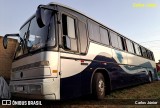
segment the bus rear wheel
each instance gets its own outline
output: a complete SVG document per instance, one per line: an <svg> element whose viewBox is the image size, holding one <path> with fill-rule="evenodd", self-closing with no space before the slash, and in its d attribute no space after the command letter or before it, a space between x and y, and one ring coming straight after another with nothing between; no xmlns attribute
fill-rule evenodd
<svg viewBox="0 0 160 108"><path fill-rule="evenodd" d="M105 95L105 82L104 77L102 73L95 73L94 78L93 76L93 81L92 85L93 83L92 87L93 95L95 99L104 99Z"/></svg>

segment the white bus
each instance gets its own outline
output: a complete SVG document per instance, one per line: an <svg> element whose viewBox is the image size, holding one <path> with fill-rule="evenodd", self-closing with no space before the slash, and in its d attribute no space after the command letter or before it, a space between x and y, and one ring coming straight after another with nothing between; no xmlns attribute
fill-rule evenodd
<svg viewBox="0 0 160 108"><path fill-rule="evenodd" d="M12 95L34 99L48 99L55 100L68 99L85 95L89 94L93 94L94 97L98 99L103 99L105 95L116 89L152 81L157 79L156 72L156 65L154 59L153 52L146 48L133 41L111 29L94 20L83 14L69 7L54 3L51 3L47 5L39 5L35 14L24 23L20 29L19 34L5 34L3 41L4 48L7 48L7 38L10 36L15 36L19 37L17 48L13 62L12 66L11 79L9 84Z"/></svg>

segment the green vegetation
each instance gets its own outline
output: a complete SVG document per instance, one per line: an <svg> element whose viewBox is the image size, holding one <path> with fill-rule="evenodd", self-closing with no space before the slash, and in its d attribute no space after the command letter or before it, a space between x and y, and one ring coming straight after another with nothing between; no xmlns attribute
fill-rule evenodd
<svg viewBox="0 0 160 108"><path fill-rule="evenodd" d="M146 84L143 84L138 86L127 88L122 90L118 90L114 92L113 92L109 95L105 97L108 99L160 99L160 81L154 81L154 82Z"/></svg>
<svg viewBox="0 0 160 108"><path fill-rule="evenodd" d="M141 100L145 99L147 100L152 99L156 99L159 103L160 97L160 81L153 81L155 82L145 84L137 85L139 86L134 86L119 90L114 91L109 95L106 96L105 99L99 101L91 99L92 98L87 98L75 99L67 101L62 102L61 105L57 105L58 108L60 107L71 108L160 108L160 106L158 105L135 105L135 101L129 101L133 99L134 100L138 99Z"/></svg>
<svg viewBox="0 0 160 108"><path fill-rule="evenodd" d="M160 76L160 72L156 73L159 75L157 76Z"/></svg>

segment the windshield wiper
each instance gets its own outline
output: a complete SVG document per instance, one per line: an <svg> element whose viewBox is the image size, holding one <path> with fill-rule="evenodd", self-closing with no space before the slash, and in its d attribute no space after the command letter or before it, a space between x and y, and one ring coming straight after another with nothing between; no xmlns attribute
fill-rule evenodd
<svg viewBox="0 0 160 108"><path fill-rule="evenodd" d="M32 53L30 51L33 45L32 44L29 48L28 43L30 42L31 43L29 40L29 33L30 35L29 31L30 33L29 29L24 35L24 47L25 45L24 50L27 50L27 53L30 54ZM25 35L26 35L26 36L25 37Z"/></svg>

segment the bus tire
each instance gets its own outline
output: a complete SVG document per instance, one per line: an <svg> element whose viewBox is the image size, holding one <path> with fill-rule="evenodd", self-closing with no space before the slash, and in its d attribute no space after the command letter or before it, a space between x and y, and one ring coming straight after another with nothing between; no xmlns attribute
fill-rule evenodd
<svg viewBox="0 0 160 108"><path fill-rule="evenodd" d="M150 84L153 80L152 81L152 76L151 72L149 72L148 76L148 80Z"/></svg>
<svg viewBox="0 0 160 108"><path fill-rule="evenodd" d="M95 99L104 99L105 95L105 82L104 77L102 73L95 73L94 78L93 76L93 81L92 85L93 83L92 87L93 95Z"/></svg>

